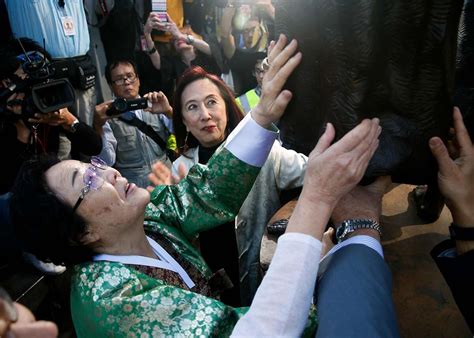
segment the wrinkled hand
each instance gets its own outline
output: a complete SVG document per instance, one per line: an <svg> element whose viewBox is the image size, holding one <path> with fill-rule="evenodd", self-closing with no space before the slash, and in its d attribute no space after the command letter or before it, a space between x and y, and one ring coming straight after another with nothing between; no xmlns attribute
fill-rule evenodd
<svg viewBox="0 0 474 338"><path fill-rule="evenodd" d="M370 120L366 119L337 142L331 145L335 135L335 128L328 122L325 132L320 138L316 146L309 156L304 181L303 188L294 211L288 223L287 232L298 232L310 235L321 241L326 226L336 205L340 198L353 189L363 176L368 164L379 144L378 137L381 131L378 118Z"/></svg>
<svg viewBox="0 0 474 338"><path fill-rule="evenodd" d="M186 170L184 165L182 162L178 167L178 176L172 174L170 169L162 162L159 161L152 165L152 172L148 176L149 179L153 186L148 186L147 189L151 193L155 187L159 185L171 185L178 184L186 175Z"/></svg>
<svg viewBox="0 0 474 338"><path fill-rule="evenodd" d="M163 92L159 91L161 92L151 92L144 95L144 98L147 98L149 102L153 105L149 108L145 109L145 111L149 111L153 113L168 113L172 112L172 108L166 96Z"/></svg>
<svg viewBox="0 0 474 338"><path fill-rule="evenodd" d="M326 203L330 208L334 207L338 200L352 189L361 179L366 169L369 162L377 148L379 143L378 138L381 132L378 118L370 120L366 119L353 129L337 142L332 145L331 144L335 136L335 128L328 122L325 133L321 137L313 151L309 155L308 162L302 194L303 194L315 203Z"/></svg>
<svg viewBox="0 0 474 338"><path fill-rule="evenodd" d="M454 222L459 225L474 226L474 209L472 206L474 199L474 147L464 123L461 113L456 106L453 112L454 127L456 140L452 145L458 157L453 160L449 155L448 150L439 137L434 137L430 139L429 144L431 150L438 163L439 168L438 177L438 183L440 190L446 199L446 203L452 214Z"/></svg>
<svg viewBox="0 0 474 338"><path fill-rule="evenodd" d="M391 184L391 180L390 176L381 176L371 184L366 186L357 186L341 198L334 209L331 218L334 224L338 224L347 219L364 218L371 219L379 222L380 217L382 210L382 199L385 193Z"/></svg>
<svg viewBox="0 0 474 338"><path fill-rule="evenodd" d="M296 40L291 41L287 46L287 38L283 35L281 35L276 43L272 43L268 55L270 66L263 79L261 96L258 104L251 112L252 118L262 126L267 127L272 123L278 121L283 114L288 104L292 97L292 93L288 90L282 90L285 83L294 70L301 61L302 54L299 52L295 54L297 48L297 44Z"/></svg>

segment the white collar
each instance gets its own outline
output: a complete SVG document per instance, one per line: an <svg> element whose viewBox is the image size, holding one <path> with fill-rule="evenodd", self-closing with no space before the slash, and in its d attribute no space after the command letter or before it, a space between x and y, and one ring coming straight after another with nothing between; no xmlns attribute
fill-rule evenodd
<svg viewBox="0 0 474 338"><path fill-rule="evenodd" d="M178 273L189 289L193 288L195 284L184 269L181 266L169 253L155 241L149 237L146 236L149 243L158 259L137 255L115 255L101 254L93 256L93 261L103 261L118 262L131 265L138 265L154 267L172 271Z"/></svg>

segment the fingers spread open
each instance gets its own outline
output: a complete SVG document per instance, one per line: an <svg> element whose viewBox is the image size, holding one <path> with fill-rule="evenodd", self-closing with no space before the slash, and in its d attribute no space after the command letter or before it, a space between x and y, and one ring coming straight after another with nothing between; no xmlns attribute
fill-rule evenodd
<svg viewBox="0 0 474 338"><path fill-rule="evenodd" d="M281 42L282 38L280 38L272 51L271 56L269 56L270 67L265 75L267 80L271 80L285 68L288 64L292 64L290 59L293 58L295 53L297 49L297 44L296 40L292 40L285 48L281 48ZM294 64L292 70L294 69L301 59L301 54L295 59L293 61ZM284 40L286 41L286 37Z"/></svg>
<svg viewBox="0 0 474 338"><path fill-rule="evenodd" d="M274 78L270 78L273 85L274 85L279 88L282 88L291 74L292 74L295 69L300 63L301 62L302 56L301 52L299 52L292 56L291 58L287 59L285 64L280 68L275 70L275 73L273 77ZM272 67L269 68L272 69Z"/></svg>
<svg viewBox="0 0 474 338"><path fill-rule="evenodd" d="M277 97L274 102L273 106L273 110L276 112L283 113L285 110L292 97L292 93L291 92L287 90L283 90Z"/></svg>
<svg viewBox="0 0 474 338"><path fill-rule="evenodd" d="M281 34L280 35L277 41L273 43L273 45L270 52L270 50L269 49L268 55L269 61L272 62L273 62L276 56L276 55L280 54L283 49L285 48L287 41L287 39L285 35Z"/></svg>

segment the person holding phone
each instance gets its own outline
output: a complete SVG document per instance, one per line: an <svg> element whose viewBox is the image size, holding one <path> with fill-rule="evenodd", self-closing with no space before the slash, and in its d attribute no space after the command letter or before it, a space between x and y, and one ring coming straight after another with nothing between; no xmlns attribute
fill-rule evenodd
<svg viewBox="0 0 474 338"><path fill-rule="evenodd" d="M147 20L144 29L144 34L147 48L147 52L154 67L161 72L162 80L164 87L164 91L167 96L170 96L174 90L176 80L183 74L185 70L193 66L200 66L209 72L218 75L222 74L220 70L212 56L211 46L193 31L190 25L187 25L179 29L177 25L168 13L166 21L159 17L161 13L151 12ZM159 51L155 47L151 34L153 29L171 33L172 37L171 43L177 55L171 56L160 55Z"/></svg>

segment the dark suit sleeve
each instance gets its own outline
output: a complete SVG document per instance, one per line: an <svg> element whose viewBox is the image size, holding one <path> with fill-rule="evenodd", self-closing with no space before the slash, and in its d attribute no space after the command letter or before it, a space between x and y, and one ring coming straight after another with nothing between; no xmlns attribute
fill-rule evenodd
<svg viewBox="0 0 474 338"><path fill-rule="evenodd" d="M455 242L451 240L446 240L437 245L431 252L432 257L436 263L445 280L448 285L455 300L471 331L474 333L474 250L463 255L457 256L455 250ZM451 255L446 253L451 251Z"/></svg>
<svg viewBox="0 0 474 338"><path fill-rule="evenodd" d="M80 122L77 127L77 131L73 133L69 132L66 132L67 138L71 141L71 145L74 150L89 156L97 155L101 152L102 148L102 139L100 135L91 127L84 122Z"/></svg>
<svg viewBox="0 0 474 338"><path fill-rule="evenodd" d="M364 245L358 244L352 244L342 248L324 259L320 265L316 290L318 318L318 330L315 337L399 337L398 329L392 295L392 279L390 270L381 256L374 250Z"/></svg>

